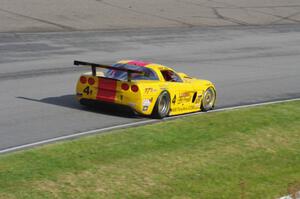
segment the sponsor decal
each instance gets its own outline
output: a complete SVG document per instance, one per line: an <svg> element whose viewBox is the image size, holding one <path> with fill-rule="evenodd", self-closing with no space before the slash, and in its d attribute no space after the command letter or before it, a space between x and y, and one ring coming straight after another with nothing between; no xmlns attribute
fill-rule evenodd
<svg viewBox="0 0 300 199"><path fill-rule="evenodd" d="M185 93L181 93L178 98L178 103L185 103L190 102L192 97L190 92L183 92Z"/></svg>
<svg viewBox="0 0 300 199"><path fill-rule="evenodd" d="M186 92L182 93L178 96L181 98L189 97L190 95L190 93L189 92Z"/></svg>
<svg viewBox="0 0 300 199"><path fill-rule="evenodd" d="M153 88L145 88L145 94L149 94L150 93L158 91L157 90Z"/></svg>
<svg viewBox="0 0 300 199"><path fill-rule="evenodd" d="M195 104L199 104L201 100L202 95L198 95L196 101L195 99Z"/></svg>
<svg viewBox="0 0 300 199"><path fill-rule="evenodd" d="M149 107L150 106L152 101L153 101L153 98L149 99L147 99L143 100L142 104L143 108L143 111L147 111Z"/></svg>
<svg viewBox="0 0 300 199"><path fill-rule="evenodd" d="M168 84L165 84L159 87L161 88L159 89L164 90L168 90Z"/></svg>
<svg viewBox="0 0 300 199"><path fill-rule="evenodd" d="M150 99L146 99L144 101L143 99L142 105L144 106L148 106L146 107L150 106L151 102Z"/></svg>
<svg viewBox="0 0 300 199"><path fill-rule="evenodd" d="M193 105L189 105L191 106L177 107L172 109L173 112L182 112L187 111L200 109L200 107Z"/></svg>

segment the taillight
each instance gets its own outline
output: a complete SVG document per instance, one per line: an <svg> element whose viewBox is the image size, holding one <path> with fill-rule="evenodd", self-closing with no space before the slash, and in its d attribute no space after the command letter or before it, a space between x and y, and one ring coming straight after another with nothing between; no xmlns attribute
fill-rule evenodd
<svg viewBox="0 0 300 199"><path fill-rule="evenodd" d="M121 86L122 89L124 90L128 90L129 89L129 85L125 83L124 82Z"/></svg>
<svg viewBox="0 0 300 199"><path fill-rule="evenodd" d="M133 85L132 84L131 89L133 92L137 92L139 88L138 87L137 85Z"/></svg>
<svg viewBox="0 0 300 199"><path fill-rule="evenodd" d="M87 78L83 76L80 77L80 81L83 85L84 84L87 82Z"/></svg>
<svg viewBox="0 0 300 199"><path fill-rule="evenodd" d="M89 85L93 85L95 82L94 78L90 77L88 80Z"/></svg>

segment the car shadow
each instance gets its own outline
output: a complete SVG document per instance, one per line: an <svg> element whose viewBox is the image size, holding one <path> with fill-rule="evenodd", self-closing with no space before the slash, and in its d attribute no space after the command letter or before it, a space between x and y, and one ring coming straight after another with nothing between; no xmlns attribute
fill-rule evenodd
<svg viewBox="0 0 300 199"><path fill-rule="evenodd" d="M130 118L141 118L141 117L133 113L133 111L121 108L111 104L95 103L90 104L87 106L81 105L77 100L75 95L64 95L56 97L50 97L41 99L37 99L20 96L16 97L16 98L35 102L54 105L78 110L91 112L108 115L115 116Z"/></svg>

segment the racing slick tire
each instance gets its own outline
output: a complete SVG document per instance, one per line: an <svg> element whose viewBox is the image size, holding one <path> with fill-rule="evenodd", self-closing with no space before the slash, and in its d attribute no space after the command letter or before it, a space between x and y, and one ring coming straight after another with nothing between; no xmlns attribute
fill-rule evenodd
<svg viewBox="0 0 300 199"><path fill-rule="evenodd" d="M201 104L201 111L205 112L213 109L215 105L216 99L216 92L214 88L213 87L209 87L204 93Z"/></svg>
<svg viewBox="0 0 300 199"><path fill-rule="evenodd" d="M152 117L157 119L161 119L165 117L169 114L170 108L170 96L168 92L167 91L163 91L159 96L157 99L157 100L152 113Z"/></svg>

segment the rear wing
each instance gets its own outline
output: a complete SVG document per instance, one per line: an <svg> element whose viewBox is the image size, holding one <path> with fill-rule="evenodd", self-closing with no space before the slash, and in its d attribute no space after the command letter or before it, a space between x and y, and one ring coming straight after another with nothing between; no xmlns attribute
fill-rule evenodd
<svg viewBox="0 0 300 199"><path fill-rule="evenodd" d="M142 71L130 69L114 67L114 66L105 65L92 63L80 61L75 60L73 65L90 66L92 70L92 75L95 76L96 76L96 68L103 68L107 69L116 70L120 71L127 72L127 77L128 81L131 81L131 74L134 73L144 74L144 72Z"/></svg>

